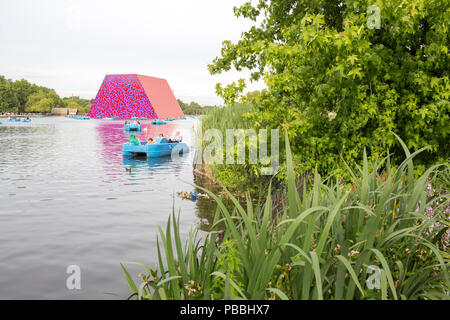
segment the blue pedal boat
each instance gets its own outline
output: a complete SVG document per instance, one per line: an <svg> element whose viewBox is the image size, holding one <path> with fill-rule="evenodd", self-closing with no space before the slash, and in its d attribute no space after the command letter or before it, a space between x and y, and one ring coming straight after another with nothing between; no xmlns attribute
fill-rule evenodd
<svg viewBox="0 0 450 320"><path fill-rule="evenodd" d="M130 124L126 124L124 127L125 131L139 131L139 133L142 129L141 125Z"/></svg>
<svg viewBox="0 0 450 320"><path fill-rule="evenodd" d="M87 116L70 116L68 117L74 119L79 120L90 120L91 118Z"/></svg>
<svg viewBox="0 0 450 320"><path fill-rule="evenodd" d="M123 156L146 156L152 158L157 158L161 157L170 156L172 152L185 153L189 153L189 147L184 143L168 143L168 139L159 137L153 139L158 143L152 143L142 142L138 145L128 142L123 144Z"/></svg>
<svg viewBox="0 0 450 320"><path fill-rule="evenodd" d="M166 122L158 119L156 120L151 121L151 124L155 124L162 125L166 124Z"/></svg>

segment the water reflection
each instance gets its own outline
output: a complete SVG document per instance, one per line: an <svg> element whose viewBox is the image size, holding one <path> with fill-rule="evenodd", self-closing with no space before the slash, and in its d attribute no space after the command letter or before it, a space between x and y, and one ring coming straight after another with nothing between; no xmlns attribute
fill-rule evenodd
<svg viewBox="0 0 450 320"><path fill-rule="evenodd" d="M35 299L58 298L98 298L111 299L102 292L113 292L123 296L129 293L119 261L141 261L151 266L157 265L156 237L158 224L164 226L173 209L180 210L180 229L183 240L187 237L190 229L199 222L197 203L180 199L175 194L181 190L194 191L191 152L177 162L169 158L153 159L124 159L122 155L122 143L128 140L128 134L123 129L123 122L95 120L84 121L62 118L35 119L29 124L5 124L0 127L0 299L23 298ZM162 133L169 136L176 130L181 130L184 139L190 146L192 121L180 121L159 127L144 121L144 129L140 134L141 139ZM81 291L70 291L65 288L66 275L65 270L70 263L81 266L83 277ZM142 270L130 268L130 272L135 275Z"/></svg>
<svg viewBox="0 0 450 320"><path fill-rule="evenodd" d="M176 177L178 177L183 167L190 159L189 155L184 154L177 159L173 161L170 156L165 157L153 158L142 156L143 157L138 157L122 156L123 165L126 172L128 172L130 176L136 175L138 173L145 171L149 172L151 175L156 174L165 174L169 170Z"/></svg>

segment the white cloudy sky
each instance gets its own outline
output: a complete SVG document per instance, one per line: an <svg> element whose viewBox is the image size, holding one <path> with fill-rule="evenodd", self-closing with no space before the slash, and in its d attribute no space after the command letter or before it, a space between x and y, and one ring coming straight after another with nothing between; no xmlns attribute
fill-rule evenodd
<svg viewBox="0 0 450 320"><path fill-rule="evenodd" d="M31 82L53 88L62 96L78 95L84 98L94 98L105 75L119 73L134 73L166 78L178 98L187 101L197 101L203 104L221 104L222 100L215 95L215 83L238 79L240 75L234 72L218 76L210 76L206 66L219 54L222 40L238 40L242 31L246 30L251 26L246 20L233 17L233 6L241 4L247 0L128 0L124 1L104 0L79 0L75 1L47 0L0 0L0 75L14 79L25 78ZM252 85L249 89L261 88L262 83Z"/></svg>

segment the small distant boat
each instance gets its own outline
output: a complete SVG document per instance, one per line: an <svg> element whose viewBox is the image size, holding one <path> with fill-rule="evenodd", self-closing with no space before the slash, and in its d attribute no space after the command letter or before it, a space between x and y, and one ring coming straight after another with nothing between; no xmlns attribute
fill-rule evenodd
<svg viewBox="0 0 450 320"><path fill-rule="evenodd" d="M158 137L153 139L158 143L152 143L142 142L137 145L133 143L129 142L123 144L123 155L128 156L146 156L152 158L156 158L160 157L169 156L174 152L183 153L189 153L189 147L184 143L169 143L167 139Z"/></svg>
<svg viewBox="0 0 450 320"><path fill-rule="evenodd" d="M7 121L10 122L31 122L31 119L29 118L8 118Z"/></svg>
<svg viewBox="0 0 450 320"><path fill-rule="evenodd" d="M142 129L141 125L131 124L126 124L124 127L125 131L141 131Z"/></svg>
<svg viewBox="0 0 450 320"><path fill-rule="evenodd" d="M153 124L163 125L167 123L166 122L159 119L155 120L154 120L150 123Z"/></svg>
<svg viewBox="0 0 450 320"><path fill-rule="evenodd" d="M79 120L90 120L91 118L87 116L65 116L68 118Z"/></svg>

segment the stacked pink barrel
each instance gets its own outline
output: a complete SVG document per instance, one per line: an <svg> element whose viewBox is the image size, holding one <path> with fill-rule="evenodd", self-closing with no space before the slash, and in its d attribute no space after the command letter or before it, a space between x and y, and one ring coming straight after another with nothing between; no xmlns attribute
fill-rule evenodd
<svg viewBox="0 0 450 320"><path fill-rule="evenodd" d="M123 74L119 75L106 75L88 114L92 118L111 118L115 117L123 119L129 119L134 117L141 118L157 119L176 118L183 118L184 114L175 97L167 81L164 79L134 74Z"/></svg>

